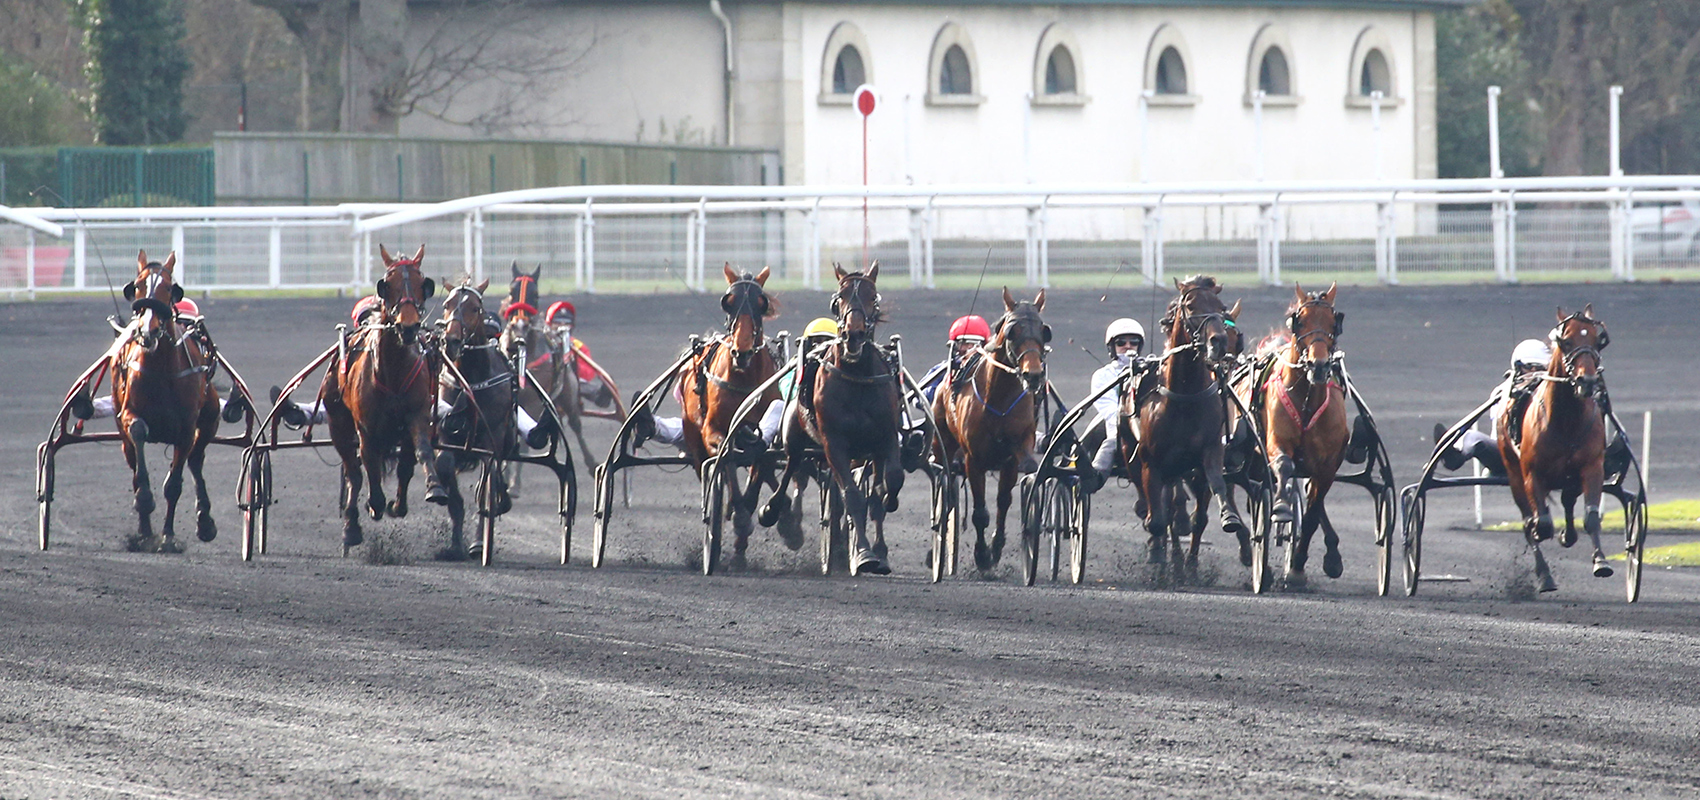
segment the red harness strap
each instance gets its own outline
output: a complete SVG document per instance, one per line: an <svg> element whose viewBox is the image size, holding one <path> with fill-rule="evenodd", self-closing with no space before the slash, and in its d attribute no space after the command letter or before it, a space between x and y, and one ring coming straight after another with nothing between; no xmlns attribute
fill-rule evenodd
<svg viewBox="0 0 1700 800"><path fill-rule="evenodd" d="M398 389L392 390L379 379L375 384L379 389L390 395L397 395L408 390L418 379L423 372L425 358L417 358L412 369L402 384Z"/></svg>
<svg viewBox="0 0 1700 800"><path fill-rule="evenodd" d="M1272 386L1279 389L1278 397L1283 407L1296 424L1301 425L1301 433L1308 432L1316 423L1322 414L1329 406L1331 402L1332 392L1325 391L1324 399L1307 422L1303 419L1298 408L1292 400L1287 389L1278 372L1271 375L1264 388ZM1325 390L1332 388L1340 388L1340 385L1331 380L1324 385Z"/></svg>

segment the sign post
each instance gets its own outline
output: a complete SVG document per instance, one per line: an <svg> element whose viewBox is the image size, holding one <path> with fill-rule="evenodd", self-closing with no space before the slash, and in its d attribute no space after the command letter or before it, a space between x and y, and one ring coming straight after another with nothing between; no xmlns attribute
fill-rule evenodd
<svg viewBox="0 0 1700 800"><path fill-rule="evenodd" d="M862 118L862 177L865 190L868 185L868 118L874 112L877 103L874 89L871 85L863 84L856 89L854 95L855 106ZM864 193L863 212L864 234L864 248L861 269L866 269L870 261L870 233L868 207L868 197Z"/></svg>

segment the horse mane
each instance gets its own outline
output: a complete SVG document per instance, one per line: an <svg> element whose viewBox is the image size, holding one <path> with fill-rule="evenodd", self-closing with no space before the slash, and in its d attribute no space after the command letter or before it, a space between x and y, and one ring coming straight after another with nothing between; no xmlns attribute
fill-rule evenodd
<svg viewBox="0 0 1700 800"><path fill-rule="evenodd" d="M1291 336L1288 332L1276 329L1272 331L1259 340L1254 350L1255 356L1260 358L1286 348L1291 342Z"/></svg>
<svg viewBox="0 0 1700 800"><path fill-rule="evenodd" d="M1186 291L1196 289L1209 289L1217 287L1219 285L1215 277L1211 275L1201 274L1195 274L1184 279L1179 287L1183 293Z"/></svg>

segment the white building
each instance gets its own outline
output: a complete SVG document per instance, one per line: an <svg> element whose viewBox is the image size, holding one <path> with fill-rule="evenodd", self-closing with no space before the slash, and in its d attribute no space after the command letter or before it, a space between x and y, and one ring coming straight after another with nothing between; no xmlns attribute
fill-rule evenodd
<svg viewBox="0 0 1700 800"><path fill-rule="evenodd" d="M861 82L875 85L882 103L868 122L870 183L925 183L1251 179L1420 178L1435 177L1434 10L1462 5L1467 0L1275 0L1271 2L1156 0L1033 3L1004 0L912 2L585 2L563 0L537 10L527 28L549 40L581 43L582 59L551 95L533 100L532 136L618 141L683 139L781 151L784 184L861 183L861 121L849 95ZM416 114L404 121L402 135L468 135L436 119ZM410 30L431 31L440 6L414 2ZM494 91L462 94L455 117L471 117ZM1371 92L1383 93L1379 135L1372 129ZM1265 92L1259 125L1257 91Z"/></svg>

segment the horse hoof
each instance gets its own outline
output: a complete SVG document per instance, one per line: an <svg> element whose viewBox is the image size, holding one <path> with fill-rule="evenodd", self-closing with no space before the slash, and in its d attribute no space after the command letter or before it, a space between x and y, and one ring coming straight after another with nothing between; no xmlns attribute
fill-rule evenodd
<svg viewBox="0 0 1700 800"><path fill-rule="evenodd" d="M1285 591L1305 591L1308 586L1308 579L1307 574L1301 571L1294 571L1289 573L1285 576L1283 587Z"/></svg>
<svg viewBox="0 0 1700 800"><path fill-rule="evenodd" d="M450 545L439 550L435 555L435 560L446 562L458 562L467 560L470 548L451 543Z"/></svg>
<svg viewBox="0 0 1700 800"><path fill-rule="evenodd" d="M734 553L728 564L728 571L735 572L743 572L747 570L748 566L746 555L743 553Z"/></svg>
<svg viewBox="0 0 1700 800"><path fill-rule="evenodd" d="M777 522L777 531L784 545L791 551L799 551L804 543L804 531L796 514L782 514Z"/></svg>
<svg viewBox="0 0 1700 800"><path fill-rule="evenodd" d="M990 551L982 544L977 543L975 547L974 555L976 567L983 572L989 571L995 565L995 561L992 559Z"/></svg>
<svg viewBox="0 0 1700 800"><path fill-rule="evenodd" d="M1339 553L1334 551L1330 551L1325 554L1324 561L1324 569L1325 575L1331 579L1338 579L1343 573L1343 566L1342 559Z"/></svg>
<svg viewBox="0 0 1700 800"><path fill-rule="evenodd" d="M484 548L481 541L476 540L466 545L465 550L465 555L468 560L481 560L484 553Z"/></svg>
<svg viewBox="0 0 1700 800"><path fill-rule="evenodd" d="M1614 576L1614 571L1612 567L1602 559L1595 559L1593 567L1593 576L1597 578L1608 578Z"/></svg>
<svg viewBox="0 0 1700 800"><path fill-rule="evenodd" d="M363 543L363 533L358 529L345 530L343 538L343 543L346 555L348 549L359 545Z"/></svg>
<svg viewBox="0 0 1700 800"><path fill-rule="evenodd" d="M862 551L856 558L851 571L852 575L868 574L881 575L889 575L892 571L886 562L878 558L871 551Z"/></svg>
<svg viewBox="0 0 1700 800"><path fill-rule="evenodd" d="M392 517L397 518L402 518L407 515L408 509L404 502L398 499L387 503L386 508L387 513Z"/></svg>
<svg viewBox="0 0 1700 800"><path fill-rule="evenodd" d="M1293 513L1292 506L1287 503L1278 503L1271 509L1271 523L1286 524L1293 522Z"/></svg>
<svg viewBox="0 0 1700 800"><path fill-rule="evenodd" d="M1539 593L1545 593L1557 591L1558 587L1556 583L1551 576L1544 576L1539 587Z"/></svg>
<svg viewBox="0 0 1700 800"><path fill-rule="evenodd" d="M207 518L197 526L197 536L200 541L205 542L211 542L215 540L217 535L217 529L215 524L211 518Z"/></svg>
<svg viewBox="0 0 1700 800"><path fill-rule="evenodd" d="M441 505L447 505L449 498L448 492L439 484L433 484L427 488L425 499L431 503Z"/></svg>
<svg viewBox="0 0 1700 800"><path fill-rule="evenodd" d="M1568 548L1573 546L1579 538L1577 532L1572 524L1567 523L1565 528L1559 534L1559 544L1563 547Z"/></svg>
<svg viewBox="0 0 1700 800"><path fill-rule="evenodd" d="M885 498L885 510L888 514L897 512L899 506L899 496L893 492Z"/></svg>
<svg viewBox="0 0 1700 800"><path fill-rule="evenodd" d="M1225 532L1232 534L1244 541L1249 536L1250 531L1238 515L1223 515L1222 525Z"/></svg>
<svg viewBox="0 0 1700 800"><path fill-rule="evenodd" d="M779 521L781 512L774 502L769 502L762 507L758 519L759 524L763 527L773 527ZM786 538L788 547L790 539ZM784 536L784 531L781 531L781 535Z"/></svg>
<svg viewBox="0 0 1700 800"><path fill-rule="evenodd" d="M1536 541L1546 541L1553 538L1555 531L1553 523L1550 517L1543 516L1535 521L1535 527Z"/></svg>

